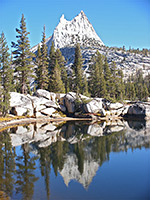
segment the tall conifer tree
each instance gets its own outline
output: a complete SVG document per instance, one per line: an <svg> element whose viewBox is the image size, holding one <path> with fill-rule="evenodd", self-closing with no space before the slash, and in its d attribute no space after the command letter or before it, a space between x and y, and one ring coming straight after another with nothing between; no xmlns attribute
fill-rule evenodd
<svg viewBox="0 0 150 200"><path fill-rule="evenodd" d="M40 68L41 76L40 83L39 85L41 89L48 89L49 76L48 73L48 55L46 41L45 28L45 24L44 27L42 40L41 44L42 42L41 51L41 64Z"/></svg>
<svg viewBox="0 0 150 200"><path fill-rule="evenodd" d="M40 86L42 78L42 64L41 49L39 44L38 47L36 59L35 64L37 65L36 72L36 83L38 90L40 87Z"/></svg>
<svg viewBox="0 0 150 200"><path fill-rule="evenodd" d="M75 92L79 93L83 93L83 81L82 81L84 77L83 74L82 67L83 61L81 52L79 42L76 46L75 51L75 56L73 68L75 77L74 80L74 82Z"/></svg>
<svg viewBox="0 0 150 200"><path fill-rule="evenodd" d="M103 64L102 57L101 55L97 50L96 55L93 59L94 64L90 67L90 79L89 77L90 83L89 81L90 87L91 95L95 97L95 96L98 97L105 97L106 93L106 85L104 77Z"/></svg>
<svg viewBox="0 0 150 200"><path fill-rule="evenodd" d="M104 64L104 76L106 84L106 88L107 92L106 96L109 97L110 95L110 87L111 73L107 60L107 57L105 57Z"/></svg>
<svg viewBox="0 0 150 200"><path fill-rule="evenodd" d="M55 67L54 68L52 77L53 81L53 85L54 83L53 88L53 92L60 93L64 93L65 92L65 88L61 78L61 70L59 65L57 59L56 60Z"/></svg>
<svg viewBox="0 0 150 200"><path fill-rule="evenodd" d="M29 84L29 79L32 77L34 77L33 72L33 64L31 64L33 55L30 50L30 45L28 37L29 33L30 32L27 32L25 19L23 13L22 16L20 23L20 29L16 28L17 35L16 38L18 38L17 43L12 42L12 46L15 50L13 52L14 57L15 71L17 74L17 76L16 77L19 82L19 86L20 86L19 90L22 94L26 94L28 92Z"/></svg>
<svg viewBox="0 0 150 200"><path fill-rule="evenodd" d="M3 117L4 116L8 113L10 106L10 101L9 103L10 97L10 93L9 93L12 89L13 71L11 67L10 54L8 52L9 48L8 47L4 33L2 32L0 39L0 86L0 97L1 95L0 104L0 109L2 113Z"/></svg>

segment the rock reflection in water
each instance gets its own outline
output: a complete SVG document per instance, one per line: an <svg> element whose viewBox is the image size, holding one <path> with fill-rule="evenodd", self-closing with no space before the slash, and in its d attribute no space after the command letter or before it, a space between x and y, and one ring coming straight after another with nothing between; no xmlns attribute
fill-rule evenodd
<svg viewBox="0 0 150 200"><path fill-rule="evenodd" d="M109 156L110 152L114 152L127 151L128 147L133 149L142 147L149 148L150 146L150 121L137 122L135 121L122 121L109 122L104 122L100 124L94 124L86 122L70 122L63 124L50 123L48 124L31 124L28 126L19 126L15 128L11 128L0 134L1 139L0 142L0 158L0 170L1 174L0 179L1 184L0 189L10 195L11 197L14 190L16 193L21 193L24 198L29 199L33 199L34 189L34 183L39 179L34 173L37 167L40 169L41 175L45 178L45 183L47 199L49 199L50 193L50 188L49 184L50 180L51 164L57 177L58 171L63 178L64 182L67 186L71 180L75 180L82 184L85 189L87 189L100 166L105 162L109 160ZM19 155L16 154L15 149L16 146L21 146ZM7 167L9 176L5 177L5 171ZM37 158L39 161L39 166L36 166ZM15 181L14 176L16 176Z"/></svg>

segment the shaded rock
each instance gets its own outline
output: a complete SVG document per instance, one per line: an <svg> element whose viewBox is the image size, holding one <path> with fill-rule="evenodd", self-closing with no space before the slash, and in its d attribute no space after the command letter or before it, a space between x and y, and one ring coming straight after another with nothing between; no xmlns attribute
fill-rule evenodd
<svg viewBox="0 0 150 200"><path fill-rule="evenodd" d="M57 109L58 107L59 109L59 104L57 104L53 101L51 100L47 102L44 104L46 107L52 107Z"/></svg>
<svg viewBox="0 0 150 200"><path fill-rule="evenodd" d="M143 105L137 104L133 104L135 105L130 106L127 113L129 115L145 115L145 107Z"/></svg>
<svg viewBox="0 0 150 200"><path fill-rule="evenodd" d="M39 89L33 94L38 97L43 97L49 100L50 100L50 92L47 91L42 89Z"/></svg>
<svg viewBox="0 0 150 200"><path fill-rule="evenodd" d="M76 93L72 92L69 92L69 93L65 95L65 105L68 112L69 113L74 113L75 111L75 103L76 97L77 99Z"/></svg>
<svg viewBox="0 0 150 200"><path fill-rule="evenodd" d="M64 99L66 95L66 94L61 93L57 93L56 96L56 98L59 104L64 105Z"/></svg>
<svg viewBox="0 0 150 200"><path fill-rule="evenodd" d="M86 103L84 102L86 101L90 99L90 98L80 94L78 94L74 92L70 92L66 94L64 98L65 106L68 113L72 114L76 112L78 110L82 111L82 104Z"/></svg>
<svg viewBox="0 0 150 200"><path fill-rule="evenodd" d="M60 109L62 112L66 112L66 107L64 105L60 105Z"/></svg>
<svg viewBox="0 0 150 200"><path fill-rule="evenodd" d="M128 116L132 116L132 115L144 118L147 117L145 118L150 118L150 104L146 103L137 103L135 104L130 106L127 113Z"/></svg>

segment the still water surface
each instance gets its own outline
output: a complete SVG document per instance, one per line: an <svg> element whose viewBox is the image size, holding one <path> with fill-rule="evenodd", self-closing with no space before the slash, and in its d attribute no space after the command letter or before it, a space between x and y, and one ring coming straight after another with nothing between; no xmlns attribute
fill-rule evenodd
<svg viewBox="0 0 150 200"><path fill-rule="evenodd" d="M13 128L0 132L0 199L6 199L43 200L49 199L60 200L73 200L78 199L85 200L113 199L118 200L125 199L138 200L150 199L150 122L140 121L118 121L112 123L90 124L86 122L78 122L62 124L32 124L28 126L21 126Z"/></svg>

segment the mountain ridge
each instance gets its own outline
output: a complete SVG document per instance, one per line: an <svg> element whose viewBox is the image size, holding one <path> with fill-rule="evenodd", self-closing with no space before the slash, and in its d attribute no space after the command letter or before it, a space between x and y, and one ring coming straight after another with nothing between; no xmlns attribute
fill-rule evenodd
<svg viewBox="0 0 150 200"><path fill-rule="evenodd" d="M78 42L82 46L90 47L91 45L95 47L101 46L102 45L103 46L104 44L100 38L95 31L92 25L89 21L87 17L83 11L81 9L81 12L75 17L70 21L65 19L64 14L61 16L58 24L55 28L53 33L52 36L51 36L46 39L46 43L48 47L48 51L49 53L52 42L54 42L55 49L56 48L63 48L72 46L72 47L76 45ZM32 53L33 52L36 52L39 44L41 47L41 43L40 43L31 48Z"/></svg>
<svg viewBox="0 0 150 200"><path fill-rule="evenodd" d="M81 47L81 51L84 61L83 68L87 76L88 75L88 71L90 64L91 57L94 55L97 50L103 55L107 57L108 64L113 61L116 63L116 67L123 70L126 79L129 75L135 74L137 70L142 69L144 76L150 74L150 54L144 55L139 53L135 53L127 51L122 48L109 47L105 46L95 31L92 25L83 11L81 11L76 17L69 21L65 19L64 14L62 15L58 24L54 30L53 35L47 38L46 42L48 49L48 54L53 40L55 49L60 48L61 51L66 60L66 68L70 71L74 61L74 57L75 49L76 44L79 43ZM32 52L36 53L38 46L42 44L41 43L31 48Z"/></svg>

